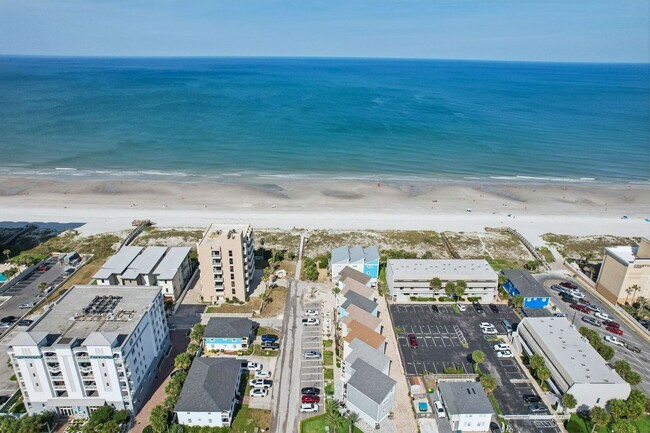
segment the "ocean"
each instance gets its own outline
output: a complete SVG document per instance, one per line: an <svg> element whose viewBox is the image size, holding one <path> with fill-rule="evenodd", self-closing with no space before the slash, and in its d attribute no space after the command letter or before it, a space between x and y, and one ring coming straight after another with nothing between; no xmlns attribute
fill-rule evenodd
<svg viewBox="0 0 650 433"><path fill-rule="evenodd" d="M0 57L0 175L70 178L116 178L224 181L281 179L466 180L471 181L648 182L650 178L649 64L571 64L361 59L226 58L72 58Z"/></svg>

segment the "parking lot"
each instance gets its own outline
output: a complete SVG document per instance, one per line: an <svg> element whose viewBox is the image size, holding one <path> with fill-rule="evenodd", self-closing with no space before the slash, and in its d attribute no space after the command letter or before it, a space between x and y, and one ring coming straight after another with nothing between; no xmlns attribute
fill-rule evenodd
<svg viewBox="0 0 650 433"><path fill-rule="evenodd" d="M324 409L324 383L322 357L323 350L322 341L322 317L319 313L320 324L305 326L300 323L303 328L302 332L300 349L301 353L300 382L300 388L309 387L317 387L320 391L319 413L322 413ZM314 359L307 359L302 355L307 351L312 350L317 351L321 353L321 357ZM305 310L313 309L314 310L321 310L320 304L316 303L305 303L303 306ZM314 413L301 413L301 419L307 418L314 415Z"/></svg>

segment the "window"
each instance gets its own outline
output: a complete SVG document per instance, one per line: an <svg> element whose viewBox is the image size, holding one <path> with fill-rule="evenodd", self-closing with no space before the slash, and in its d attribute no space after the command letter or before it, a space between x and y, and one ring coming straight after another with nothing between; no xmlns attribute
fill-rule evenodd
<svg viewBox="0 0 650 433"><path fill-rule="evenodd" d="M231 282L231 287L234 288L235 286L235 282L231 280L230 284Z"/></svg>
<svg viewBox="0 0 650 433"><path fill-rule="evenodd" d="M234 273L231 273L230 275L230 279L233 280L235 279L235 277Z"/></svg>
<svg viewBox="0 0 650 433"><path fill-rule="evenodd" d="M229 260L229 264L232 265L234 264L233 258L230 258Z"/></svg>
<svg viewBox="0 0 650 433"><path fill-rule="evenodd" d="M229 250L229 257L233 257L233 250ZM232 264L232 261L231 262Z"/></svg>

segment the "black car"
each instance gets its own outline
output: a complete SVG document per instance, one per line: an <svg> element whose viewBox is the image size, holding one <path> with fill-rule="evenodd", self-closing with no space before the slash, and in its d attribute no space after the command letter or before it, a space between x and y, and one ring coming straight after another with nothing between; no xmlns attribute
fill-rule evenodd
<svg viewBox="0 0 650 433"><path fill-rule="evenodd" d="M7 316L1 319L0 320L1 323L13 323L17 321L18 319L17 317L13 316Z"/></svg>
<svg viewBox="0 0 650 433"><path fill-rule="evenodd" d="M279 343L270 341L265 341L261 343L261 348L263 349L274 350L278 350L279 348Z"/></svg>
<svg viewBox="0 0 650 433"><path fill-rule="evenodd" d="M474 307L477 313L483 313L484 311L484 310L482 306L479 302L475 301L473 303L473 307Z"/></svg>
<svg viewBox="0 0 650 433"><path fill-rule="evenodd" d="M431 306L431 311L437 313L439 312L439 309L437 305L431 305L430 308Z"/></svg>
<svg viewBox="0 0 650 433"><path fill-rule="evenodd" d="M30 326L33 322L33 320L25 319L21 320L20 319L17 323L18 326Z"/></svg>
<svg viewBox="0 0 650 433"><path fill-rule="evenodd" d="M306 388L302 388L301 391L302 395L319 395L320 393L320 389L315 387L304 387Z"/></svg>
<svg viewBox="0 0 650 433"><path fill-rule="evenodd" d="M576 300L571 296L562 296L561 299L566 303L572 303L570 304L576 303Z"/></svg>
<svg viewBox="0 0 650 433"><path fill-rule="evenodd" d="M526 403L538 403L542 401L540 397L534 394L524 394L522 397Z"/></svg>
<svg viewBox="0 0 650 433"><path fill-rule="evenodd" d="M499 313L499 308L494 304L489 304L489 306L490 310L494 313Z"/></svg>
<svg viewBox="0 0 650 433"><path fill-rule="evenodd" d="M491 422L489 426L490 430L491 433L501 433L501 430L498 424L494 422Z"/></svg>

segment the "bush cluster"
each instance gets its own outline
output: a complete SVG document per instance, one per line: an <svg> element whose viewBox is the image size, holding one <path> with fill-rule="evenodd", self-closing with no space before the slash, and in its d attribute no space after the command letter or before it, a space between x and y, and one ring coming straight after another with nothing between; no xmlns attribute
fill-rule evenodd
<svg viewBox="0 0 650 433"><path fill-rule="evenodd" d="M579 327L579 333L584 336L585 336L595 350L607 361L611 360L615 354L615 351L613 347L605 343L599 334L595 331L591 329L584 327Z"/></svg>
<svg viewBox="0 0 650 433"><path fill-rule="evenodd" d="M308 257L303 259L302 267L303 265L302 271L302 275L304 279L310 281L314 281L318 280L319 275L317 266L316 262L312 259Z"/></svg>

